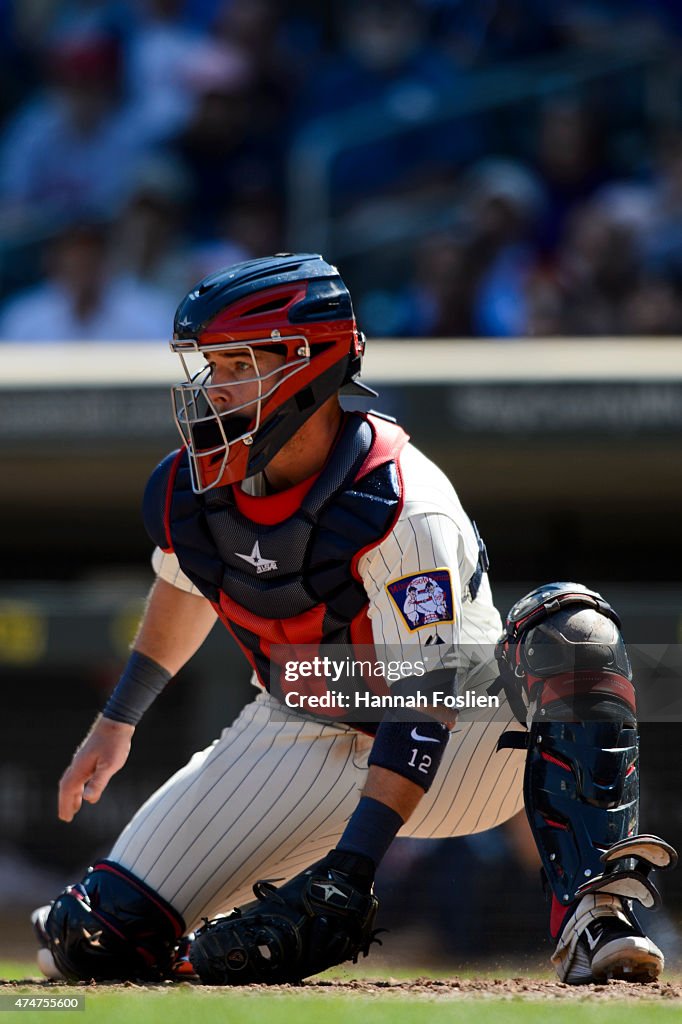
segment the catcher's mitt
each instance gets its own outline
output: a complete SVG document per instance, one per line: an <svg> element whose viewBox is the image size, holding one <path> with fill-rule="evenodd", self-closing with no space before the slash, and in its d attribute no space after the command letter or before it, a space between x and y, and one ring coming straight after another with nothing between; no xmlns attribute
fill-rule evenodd
<svg viewBox="0 0 682 1024"><path fill-rule="evenodd" d="M366 955L375 935L373 928L378 902L371 892L371 876L365 886L355 870L360 858L333 850L325 859L311 866L280 888L268 881L258 881L253 888L258 901L234 910L231 915L208 922L198 930L190 951L191 963L203 983L217 985L261 983L270 984L296 982L350 959L356 962L360 953Z"/></svg>

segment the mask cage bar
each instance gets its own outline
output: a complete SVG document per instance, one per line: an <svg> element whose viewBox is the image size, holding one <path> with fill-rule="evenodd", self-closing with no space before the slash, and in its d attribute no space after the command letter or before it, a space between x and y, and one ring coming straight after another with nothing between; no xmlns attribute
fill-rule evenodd
<svg viewBox="0 0 682 1024"><path fill-rule="evenodd" d="M197 339L170 342L171 349L179 356L186 376L185 381L171 387L174 420L188 451L193 490L199 494L218 486L227 464L231 446L238 442L250 445L261 423L262 402L271 397L283 383L308 366L310 362L310 346L305 336L287 336L286 338L272 337L242 342L219 342L202 346ZM254 376L228 384L207 384L212 372L210 365L191 373L185 358L185 353L219 352L239 351L248 353L254 368ZM292 341L302 342L296 351L298 359L275 368L264 375L260 374L253 346L278 344ZM213 389L236 388L248 384L258 384L258 395L222 413L216 407L209 392ZM228 441L223 419L255 404L256 408L254 421L244 433ZM198 451L194 443L193 427L211 422L217 427L221 442L208 449ZM213 458L222 453L222 460L213 482L202 487L200 475L200 460ZM280 376L267 390L263 392L263 383ZM199 409L200 398L209 412Z"/></svg>

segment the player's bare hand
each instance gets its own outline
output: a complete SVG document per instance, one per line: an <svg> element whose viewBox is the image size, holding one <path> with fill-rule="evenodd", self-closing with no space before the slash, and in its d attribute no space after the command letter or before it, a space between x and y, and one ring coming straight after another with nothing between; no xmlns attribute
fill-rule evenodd
<svg viewBox="0 0 682 1024"><path fill-rule="evenodd" d="M60 781L59 793L58 818L69 823L81 808L83 799L90 803L96 803L113 775L123 767L129 755L134 726L99 717L76 753Z"/></svg>

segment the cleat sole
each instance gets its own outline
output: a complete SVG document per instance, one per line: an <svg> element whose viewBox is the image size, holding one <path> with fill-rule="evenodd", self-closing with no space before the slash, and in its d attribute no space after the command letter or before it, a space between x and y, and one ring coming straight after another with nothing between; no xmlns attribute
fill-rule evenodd
<svg viewBox="0 0 682 1024"><path fill-rule="evenodd" d="M598 983L610 980L618 980L642 984L655 982L659 978L664 966L664 957L660 950L650 940L633 936L625 941L621 940L606 944L592 960L592 973L594 981Z"/></svg>
<svg viewBox="0 0 682 1024"><path fill-rule="evenodd" d="M50 950L46 948L38 949L37 958L37 964L42 974L49 980L65 980L64 976L55 963L53 956Z"/></svg>

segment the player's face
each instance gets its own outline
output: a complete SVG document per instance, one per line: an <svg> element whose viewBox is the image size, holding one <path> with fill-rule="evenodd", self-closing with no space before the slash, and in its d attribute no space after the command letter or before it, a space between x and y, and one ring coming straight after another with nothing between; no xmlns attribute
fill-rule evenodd
<svg viewBox="0 0 682 1024"><path fill-rule="evenodd" d="M211 373L209 384L211 400L220 415L238 410L240 416L251 417L255 415L257 400L266 396L278 382L281 375L276 372L285 364L285 357L275 353L246 348L241 350L207 353L207 359Z"/></svg>

